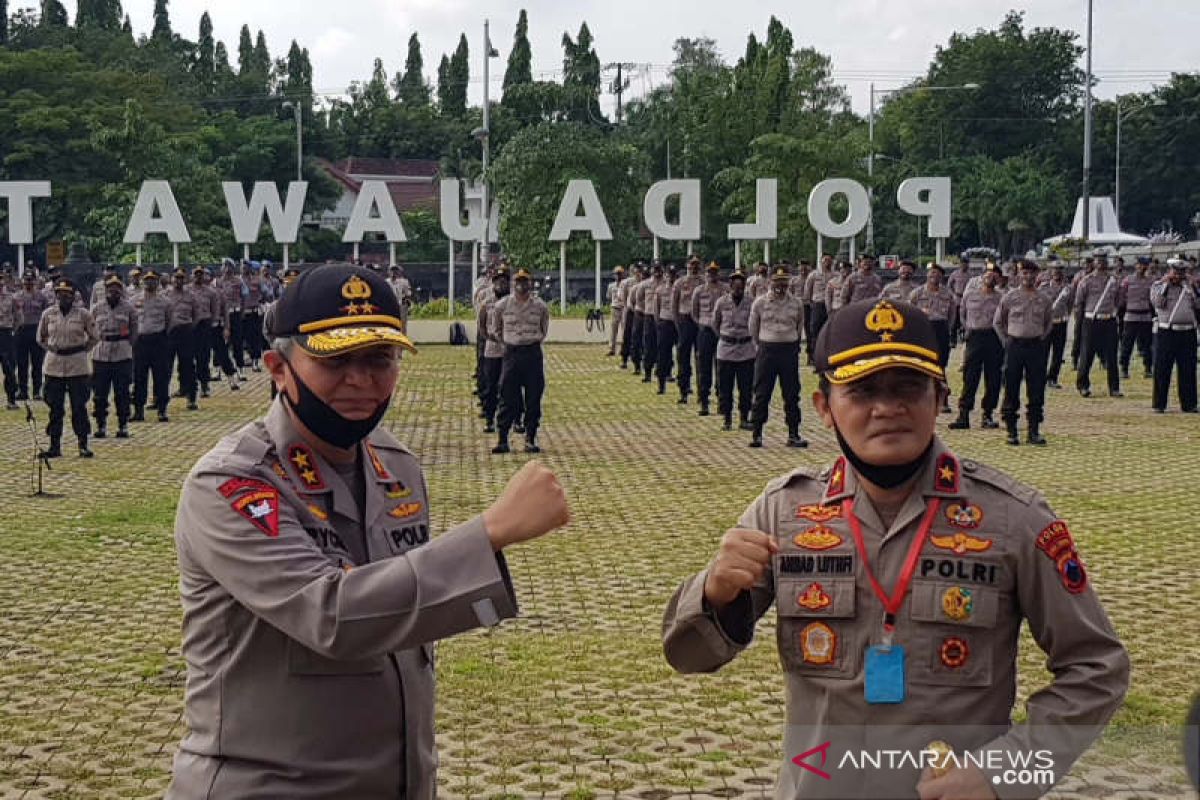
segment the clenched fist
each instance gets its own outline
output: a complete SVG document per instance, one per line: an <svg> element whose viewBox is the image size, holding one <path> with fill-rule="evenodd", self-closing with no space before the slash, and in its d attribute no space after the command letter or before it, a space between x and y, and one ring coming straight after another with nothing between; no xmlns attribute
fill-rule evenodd
<svg viewBox="0 0 1200 800"><path fill-rule="evenodd" d="M739 528L727 530L722 538L717 554L708 571L704 588L704 596L711 606L720 608L733 601L742 591L750 589L761 580L770 563L772 556L780 551L778 545L773 537L761 531Z"/></svg>
<svg viewBox="0 0 1200 800"><path fill-rule="evenodd" d="M537 461L530 461L525 464L510 480L501 494L482 515L494 549L499 550L507 546L536 538L569 523L571 518L564 490L554 473Z"/></svg>

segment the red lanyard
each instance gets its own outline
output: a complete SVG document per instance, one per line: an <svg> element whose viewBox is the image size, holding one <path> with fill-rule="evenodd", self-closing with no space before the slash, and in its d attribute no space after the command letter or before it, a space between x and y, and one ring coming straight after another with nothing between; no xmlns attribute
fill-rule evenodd
<svg viewBox="0 0 1200 800"><path fill-rule="evenodd" d="M885 611L884 622L885 633L889 634L894 630L896 616L908 592L920 553L928 536L940 506L940 498L933 498L929 503L928 508L910 548L901 573L892 595L888 596L871 569L860 524L853 512L854 501L848 498L843 504L844 515L854 536L855 542L875 594L883 605Z"/></svg>

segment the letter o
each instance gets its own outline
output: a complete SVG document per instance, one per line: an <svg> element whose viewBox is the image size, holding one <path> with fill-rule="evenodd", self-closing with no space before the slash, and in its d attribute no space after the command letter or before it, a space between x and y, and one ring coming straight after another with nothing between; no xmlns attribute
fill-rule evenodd
<svg viewBox="0 0 1200 800"><path fill-rule="evenodd" d="M822 236L840 239L852 237L864 229L870 216L870 204L866 189L858 181L842 178L826 179L817 184L810 193L808 201L808 215L810 223ZM835 224L830 215L829 206L832 197L839 194L846 197L850 211L844 221Z"/></svg>

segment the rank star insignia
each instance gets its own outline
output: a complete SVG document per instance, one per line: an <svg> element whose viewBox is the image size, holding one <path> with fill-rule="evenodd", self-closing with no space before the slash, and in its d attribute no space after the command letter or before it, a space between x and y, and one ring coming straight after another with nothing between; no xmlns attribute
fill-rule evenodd
<svg viewBox="0 0 1200 800"><path fill-rule="evenodd" d="M959 465L957 459L949 453L944 453L939 456L935 467L934 486L936 491L953 494L959 492Z"/></svg>
<svg viewBox="0 0 1200 800"><path fill-rule="evenodd" d="M817 524L796 535L793 539L795 545L804 549L813 550L827 550L842 543L843 537L824 525Z"/></svg>
<svg viewBox="0 0 1200 800"><path fill-rule="evenodd" d="M841 515L841 506L808 505L799 505L796 510L795 515L797 519L804 519L816 522L825 522L836 518Z"/></svg>
<svg viewBox="0 0 1200 800"><path fill-rule="evenodd" d="M837 636L833 629L821 622L815 622L806 626L799 634L800 646L804 662L812 664L824 665L833 663L836 653Z"/></svg>
<svg viewBox="0 0 1200 800"><path fill-rule="evenodd" d="M963 621L969 619L973 611L973 598L971 590L958 587L952 587L944 592L942 598L942 608L948 618L957 621Z"/></svg>
<svg viewBox="0 0 1200 800"><path fill-rule="evenodd" d="M807 586L803 592L798 595L797 600L797 605L812 611L822 610L829 607L832 603L832 599L823 588L820 583L813 582Z"/></svg>
<svg viewBox="0 0 1200 800"><path fill-rule="evenodd" d="M393 478L383 464L376 450L372 444L368 442L366 444L366 450L372 466L375 471L378 478L383 481L389 481Z"/></svg>
<svg viewBox="0 0 1200 800"><path fill-rule="evenodd" d="M991 548L992 540L979 538L960 532L950 534L930 537L930 542L933 546L941 549L950 550L960 555L971 553L983 552Z"/></svg>
<svg viewBox="0 0 1200 800"><path fill-rule="evenodd" d="M288 459L296 468L298 474L306 489L313 490L321 490L326 488L312 452L302 445L292 445L288 451Z"/></svg>

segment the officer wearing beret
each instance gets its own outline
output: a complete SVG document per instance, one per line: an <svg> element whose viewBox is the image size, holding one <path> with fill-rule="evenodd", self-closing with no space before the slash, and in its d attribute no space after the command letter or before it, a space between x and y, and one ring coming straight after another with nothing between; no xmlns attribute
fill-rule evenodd
<svg viewBox="0 0 1200 800"><path fill-rule="evenodd" d="M77 438L80 457L90 458L93 454L88 447L90 428L87 411L87 401L90 393L91 379L88 353L98 340L94 319L91 314L78 299L77 289L69 280L61 279L54 286L56 304L43 312L37 331L37 344L47 353L44 365L45 385L44 399L50 411L46 431L50 439L50 447L41 454L46 457L61 457L61 441L65 412L65 399L70 398L72 428Z"/></svg>
<svg viewBox="0 0 1200 800"><path fill-rule="evenodd" d="M823 376L813 404L843 452L824 472L802 467L771 482L725 535L711 564L679 587L666 609L663 634L666 659L680 672L713 672L750 645L757 621L774 603L778 617L777 642L788 688L783 760L776 798L1009 798L1013 788L994 783L990 765L962 759L939 778L915 760L876 770L844 764L844 753L885 750L918 753L938 739L957 753L995 751L1000 762L1030 751L1050 750L1054 775L1060 779L1100 732L1125 695L1130 662L1092 588L1068 527L1036 491L987 466L955 456L934 433L945 386L933 327L919 308L899 302L869 301L846 306L830 319L816 345L816 368ZM1046 653L1055 677L1026 700L1027 723L1013 725L1018 639L1023 621Z"/></svg>
<svg viewBox="0 0 1200 800"><path fill-rule="evenodd" d="M536 462L527 463L485 513L432 538L430 498L418 458L379 426L397 384L400 349L414 349L400 329L399 302L383 277L366 269L328 264L304 271L270 314L273 340L264 361L280 393L267 414L224 439L194 466L182 489L175 527L184 615L182 653L187 665L185 716L188 731L175 758L168 798L433 798L436 792L434 722L434 641L516 615L516 601L502 549L564 525L570 519L563 491L554 475Z"/></svg>

